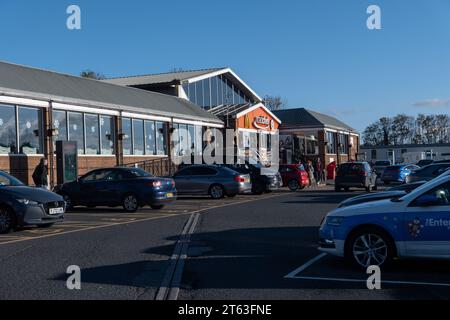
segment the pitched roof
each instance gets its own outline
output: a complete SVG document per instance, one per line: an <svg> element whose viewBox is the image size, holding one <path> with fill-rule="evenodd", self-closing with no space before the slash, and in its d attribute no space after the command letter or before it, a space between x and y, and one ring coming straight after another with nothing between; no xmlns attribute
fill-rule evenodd
<svg viewBox="0 0 450 320"><path fill-rule="evenodd" d="M299 127L311 128L318 127L328 127L328 128L345 130L353 132L357 131L351 127L343 122L334 117L327 115L303 108L299 108L297 109L291 109L275 111L275 115L282 121L282 128Z"/></svg>
<svg viewBox="0 0 450 320"><path fill-rule="evenodd" d="M102 81L109 83L126 86L136 86L154 84L180 84L182 81L198 77L219 71L227 69L228 68L211 68L213 69L208 69L188 71L173 72L156 74L152 74L136 76L113 78Z"/></svg>
<svg viewBox="0 0 450 320"><path fill-rule="evenodd" d="M205 121L222 124L218 118L200 108L196 105L184 99L128 87L116 85L95 80L78 77L4 62L0 62L0 93L37 99L50 100L57 102L79 104L100 108L152 114L160 116L179 117L184 119Z"/></svg>

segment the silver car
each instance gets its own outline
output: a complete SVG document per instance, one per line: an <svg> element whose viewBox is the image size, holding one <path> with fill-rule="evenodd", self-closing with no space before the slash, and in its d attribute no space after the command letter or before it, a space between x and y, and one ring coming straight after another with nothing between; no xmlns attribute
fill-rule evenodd
<svg viewBox="0 0 450 320"><path fill-rule="evenodd" d="M247 193L251 193L252 187L250 175L246 174L241 174L229 168L220 166L200 165L196 165L186 167L178 171L173 178L175 181L177 190L179 195L208 195L215 199L220 199L226 196L230 197L234 197L239 194Z"/></svg>

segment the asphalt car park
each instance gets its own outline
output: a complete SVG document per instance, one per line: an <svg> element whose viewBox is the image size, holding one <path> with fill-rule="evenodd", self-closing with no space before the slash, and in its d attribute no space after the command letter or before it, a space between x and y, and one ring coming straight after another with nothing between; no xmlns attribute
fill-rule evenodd
<svg viewBox="0 0 450 320"><path fill-rule="evenodd" d="M165 218L180 215L186 215L219 207L234 205L244 202L255 201L264 198L276 197L282 195L281 191L275 193L263 195L239 195L234 198L225 198L218 200L212 200L206 196L181 197L176 201L167 205L163 210L156 210L146 207L134 213L127 213L120 209L106 207L90 208L77 207L67 212L64 221L53 226L52 228L44 229L33 226L17 228L16 232L0 235L0 245L5 244L54 236L83 231L85 231L125 224Z"/></svg>

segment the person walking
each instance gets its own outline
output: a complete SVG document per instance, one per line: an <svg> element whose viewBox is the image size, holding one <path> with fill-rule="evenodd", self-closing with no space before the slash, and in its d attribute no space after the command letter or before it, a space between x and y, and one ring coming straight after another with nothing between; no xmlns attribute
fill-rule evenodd
<svg viewBox="0 0 450 320"><path fill-rule="evenodd" d="M320 185L324 183L324 177L323 175L324 169L320 158L318 158L316 162L315 168L316 180L318 185Z"/></svg>
<svg viewBox="0 0 450 320"><path fill-rule="evenodd" d="M44 158L42 158L38 166L36 167L32 176L35 186L39 188L48 188L48 177L47 179L48 174L48 170L47 166L48 164L48 160Z"/></svg>

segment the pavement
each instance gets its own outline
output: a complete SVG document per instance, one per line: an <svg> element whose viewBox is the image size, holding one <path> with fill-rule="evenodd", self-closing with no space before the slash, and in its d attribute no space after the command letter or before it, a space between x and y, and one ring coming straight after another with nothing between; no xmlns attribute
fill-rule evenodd
<svg viewBox="0 0 450 320"><path fill-rule="evenodd" d="M236 198L213 201L207 198L183 198L161 211L146 209L132 215L110 209L80 209L68 214L65 222L50 229L28 228L6 236L0 236L0 299L86 299L153 300L157 298L187 300L284 299L357 300L380 299L450 299L450 261L396 261L392 267L382 273L382 290L371 291L366 288L367 275L339 258L323 255L317 250L318 230L323 217L340 202L362 192L335 193L330 186L293 193L284 191L258 196L240 196ZM76 265L81 268L82 290L67 290L67 266Z"/></svg>

